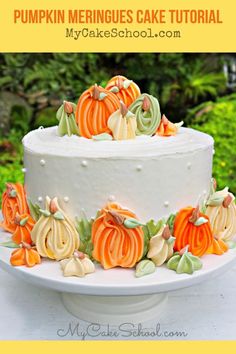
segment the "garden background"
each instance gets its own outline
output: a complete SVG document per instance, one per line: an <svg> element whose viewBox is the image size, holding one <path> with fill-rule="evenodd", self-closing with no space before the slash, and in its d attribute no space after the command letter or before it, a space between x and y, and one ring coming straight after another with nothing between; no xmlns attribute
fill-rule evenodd
<svg viewBox="0 0 236 354"><path fill-rule="evenodd" d="M82 54L58 53L20 54L0 54L0 196L7 182L23 181L23 160L21 139L29 131L40 126L46 127L57 124L55 116L56 110L64 99L77 103L79 95L87 88L95 83L103 85L115 74L121 74L135 81L140 87L142 92L150 93L158 98L160 103L162 112L173 122L184 120L185 126L192 127L212 135L215 140L215 150L213 171L220 189L226 185L230 186L232 192L236 193L236 83L236 59L234 54L198 54L194 53L158 54L149 53L137 54L96 54L92 53Z"/></svg>

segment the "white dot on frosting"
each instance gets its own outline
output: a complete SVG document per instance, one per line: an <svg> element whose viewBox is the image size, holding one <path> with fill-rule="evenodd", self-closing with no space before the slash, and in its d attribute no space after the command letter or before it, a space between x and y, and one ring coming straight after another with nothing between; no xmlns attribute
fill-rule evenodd
<svg viewBox="0 0 236 354"><path fill-rule="evenodd" d="M38 198L38 202L42 202L43 200L43 199L40 195Z"/></svg>
<svg viewBox="0 0 236 354"><path fill-rule="evenodd" d="M87 167L88 164L86 160L83 160L81 163L81 164L83 167Z"/></svg>
<svg viewBox="0 0 236 354"><path fill-rule="evenodd" d="M192 165L191 162L188 162L187 164L187 168L190 169L191 169Z"/></svg>
<svg viewBox="0 0 236 354"><path fill-rule="evenodd" d="M65 196L64 198L64 202L68 203L69 201L69 197Z"/></svg>
<svg viewBox="0 0 236 354"><path fill-rule="evenodd" d="M110 195L108 198L108 200L112 202L115 201L115 196L114 195Z"/></svg>
<svg viewBox="0 0 236 354"><path fill-rule="evenodd" d="M46 163L44 159L41 159L40 161L40 165L43 166L45 166Z"/></svg>
<svg viewBox="0 0 236 354"><path fill-rule="evenodd" d="M22 168L22 172L25 173L26 173L27 169L26 171L26 168Z"/></svg>
<svg viewBox="0 0 236 354"><path fill-rule="evenodd" d="M141 171L143 167L141 166L143 165L137 165L136 168L137 171Z"/></svg>
<svg viewBox="0 0 236 354"><path fill-rule="evenodd" d="M164 204L165 207L168 207L169 206L169 202L167 201L165 201Z"/></svg>

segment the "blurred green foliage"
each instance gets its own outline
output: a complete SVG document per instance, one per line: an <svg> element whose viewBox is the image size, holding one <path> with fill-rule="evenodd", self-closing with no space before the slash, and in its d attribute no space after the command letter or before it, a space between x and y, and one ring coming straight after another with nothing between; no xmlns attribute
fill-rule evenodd
<svg viewBox="0 0 236 354"><path fill-rule="evenodd" d="M41 126L50 126L56 124L55 113L61 102L65 99L76 103L81 93L95 82L105 87L107 81L113 76L118 74L123 75L135 81L140 87L142 92L147 92L157 97L160 101L162 112L166 114L169 119L176 122L181 120L198 129L210 133L216 140L216 150L214 172L221 187L227 184L236 192L236 183L233 178L236 171L233 147L233 133L236 127L234 123L236 111L235 96L218 98L227 94L226 82L222 70L224 54L168 53L159 54L147 53L106 53L102 54L94 53L40 53L36 54L28 53L0 54L0 92L10 93L23 100L27 104L23 106L14 104L10 114L10 132L5 136L0 132L0 195L6 181L23 181L22 164L22 152L21 139L26 132Z"/></svg>
<svg viewBox="0 0 236 354"><path fill-rule="evenodd" d="M236 131L236 94L231 94L231 95L220 98L213 102L210 101L202 104L190 110L186 119L190 121L193 128L209 134L213 136L215 143L215 149L213 169L213 174L216 179L219 189L229 185L231 192L236 193L236 141L235 137Z"/></svg>
<svg viewBox="0 0 236 354"><path fill-rule="evenodd" d="M22 171L23 163L22 159L23 151L21 140L21 134L14 129L12 129L7 139L2 137L0 140L0 203L1 201L1 197L4 190L6 182L19 182L23 183L24 176Z"/></svg>

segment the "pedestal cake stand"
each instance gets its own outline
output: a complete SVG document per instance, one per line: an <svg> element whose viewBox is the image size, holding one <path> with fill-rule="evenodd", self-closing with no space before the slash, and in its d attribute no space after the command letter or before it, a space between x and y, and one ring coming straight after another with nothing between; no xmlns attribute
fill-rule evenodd
<svg viewBox="0 0 236 354"><path fill-rule="evenodd" d="M96 272L88 275L83 278L73 277L63 277L59 262L42 259L42 264L32 268L22 267L14 267L10 265L9 260L12 249L0 246L0 266L9 273L23 280L38 286L59 291L66 309L75 316L83 320L95 323L106 324L119 324L123 322L129 322L136 323L153 319L158 317L162 313L167 302L168 292L178 289L191 286L209 279L224 272L232 266L232 263L236 261L236 249L231 249L222 256L208 255L202 257L203 268L191 275L185 274L177 274L164 266L156 268L156 272L150 275L140 278L136 278L133 269L125 269L117 268L105 271L100 266L96 266ZM0 231L0 242L9 241L10 236L7 232Z"/></svg>

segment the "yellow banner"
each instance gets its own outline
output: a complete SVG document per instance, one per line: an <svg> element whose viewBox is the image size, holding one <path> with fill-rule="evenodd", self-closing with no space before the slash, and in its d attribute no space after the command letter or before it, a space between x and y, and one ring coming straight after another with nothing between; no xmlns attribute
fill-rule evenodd
<svg viewBox="0 0 236 354"><path fill-rule="evenodd" d="M236 51L236 42L234 38L235 24L236 3L231 0L170 0L160 1L156 0L114 1L101 0L97 1L92 0L88 1L69 0L65 1L49 0L12 0L10 1L1 1L0 10L0 20L1 32L0 51L5 52L118 52L199 52L229 52Z"/></svg>

